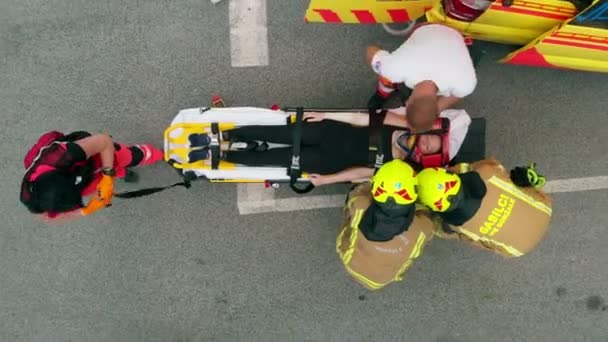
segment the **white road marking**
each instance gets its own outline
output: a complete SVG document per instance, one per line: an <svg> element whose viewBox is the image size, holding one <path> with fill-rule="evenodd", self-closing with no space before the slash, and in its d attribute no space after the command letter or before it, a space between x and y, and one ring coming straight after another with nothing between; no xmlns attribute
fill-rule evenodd
<svg viewBox="0 0 608 342"><path fill-rule="evenodd" d="M232 67L268 66L269 62L267 25L266 0L229 0L229 18L230 34L231 56L231 63Z"/></svg>
<svg viewBox="0 0 608 342"><path fill-rule="evenodd" d="M239 203L247 201L265 201L274 199L274 189L271 188L267 189L263 183L239 183L237 186L237 198L239 199Z"/></svg>
<svg viewBox="0 0 608 342"><path fill-rule="evenodd" d="M335 195L303 196L276 199L274 193L276 189L270 188L265 188L264 184L256 183L245 184L237 184L237 204L239 212L242 215L270 212L284 212L302 210L307 210L325 208L338 208L344 206L345 194Z"/></svg>
<svg viewBox="0 0 608 342"><path fill-rule="evenodd" d="M237 184L237 204L240 215L244 215L271 212L282 212L328 208L342 208L347 194L310 196L302 196L276 199L274 195L275 190L271 188L266 189L264 184L256 183L244 184ZM608 189L608 176L598 176L596 177L574 178L549 181L542 189L549 193L576 192L593 190Z"/></svg>
<svg viewBox="0 0 608 342"><path fill-rule="evenodd" d="M593 190L608 189L608 176L599 176L595 177L591 177L577 178L556 180L548 181L546 185L543 188L543 190L550 193L569 192L586 191Z"/></svg>

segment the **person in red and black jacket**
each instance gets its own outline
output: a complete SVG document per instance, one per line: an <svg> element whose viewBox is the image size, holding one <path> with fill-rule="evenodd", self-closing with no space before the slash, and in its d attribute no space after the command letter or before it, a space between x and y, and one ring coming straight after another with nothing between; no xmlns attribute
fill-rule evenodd
<svg viewBox="0 0 608 342"><path fill-rule="evenodd" d="M129 167L151 164L163 159L163 152L148 144L130 146L113 142L111 136L104 134L92 134L82 131L75 132L65 135L55 130L43 135L29 151L24 160L26 171L21 188L20 199L30 212L36 214L44 214L51 218L55 218L61 214L78 212L85 216L111 205L115 178L124 178ZM85 207L82 196L94 195L91 200Z"/></svg>

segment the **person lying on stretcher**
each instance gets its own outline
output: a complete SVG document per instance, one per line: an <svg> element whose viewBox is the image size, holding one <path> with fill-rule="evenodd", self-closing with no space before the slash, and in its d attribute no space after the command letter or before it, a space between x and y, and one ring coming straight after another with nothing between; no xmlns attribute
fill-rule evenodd
<svg viewBox="0 0 608 342"><path fill-rule="evenodd" d="M354 181L372 177L374 170L370 163L370 153L369 148L371 132L368 113L339 112L310 112L303 115L300 165L303 172L309 173L309 177L314 186ZM446 156L440 166L445 165L456 155L466 135L471 119L465 110L447 110L441 113L440 117L449 120L449 131L444 134L439 130L412 135L407 122L399 112L403 108L388 113L381 128L381 141L385 162L395 159L407 160L416 164L424 164L423 156L442 153ZM233 143L246 142L249 147L239 150L231 150L223 152L222 159L228 162L255 167L291 167L293 148L289 146L285 147L268 148L268 143L292 145L295 124L275 126L245 126L222 132L222 140ZM210 138L205 134L190 135L190 143L195 146L204 146L209 144ZM206 149L192 151L189 156L190 162L209 158L210 152ZM392 126L388 124L395 124L403 127ZM395 116L399 116L399 120L395 120Z"/></svg>

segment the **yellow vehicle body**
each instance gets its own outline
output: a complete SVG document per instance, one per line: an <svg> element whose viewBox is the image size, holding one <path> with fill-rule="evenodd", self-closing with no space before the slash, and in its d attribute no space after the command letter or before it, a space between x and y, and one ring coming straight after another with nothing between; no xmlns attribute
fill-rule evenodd
<svg viewBox="0 0 608 342"><path fill-rule="evenodd" d="M534 1L516 0L509 6L503 6L502 0L497 0L484 13L473 22L465 22L450 18L445 15L441 6L435 6L426 13L427 21L432 22L440 22L457 29L466 35L474 39L489 41L498 43L524 45L566 20L575 16L576 8L569 1L555 0L538 0Z"/></svg>
<svg viewBox="0 0 608 342"><path fill-rule="evenodd" d="M310 22L371 24L408 22L424 16L424 21L444 24L456 28L465 35L474 39L506 44L524 45L524 47L512 53L499 61L503 63L570 69L598 72L608 72L608 0L595 0L589 7L578 13L576 8L571 2L563 0L514 0L509 4L499 0L492 3L488 9L472 22L461 21L448 17L444 12L441 0L396 0L392 1L370 0L349 1L345 0L311 0L305 19Z"/></svg>
<svg viewBox="0 0 608 342"><path fill-rule="evenodd" d="M503 58L501 62L505 63L545 67L550 67L608 73L608 0L599 0L583 11L574 18L556 26L547 32L531 41L527 45Z"/></svg>
<svg viewBox="0 0 608 342"><path fill-rule="evenodd" d="M405 1L399 0L395 1L369 0L311 0L305 16L306 22L341 23L371 24L380 23L399 23L408 22L420 17L427 11L431 9L433 4L433 0L409 0Z"/></svg>

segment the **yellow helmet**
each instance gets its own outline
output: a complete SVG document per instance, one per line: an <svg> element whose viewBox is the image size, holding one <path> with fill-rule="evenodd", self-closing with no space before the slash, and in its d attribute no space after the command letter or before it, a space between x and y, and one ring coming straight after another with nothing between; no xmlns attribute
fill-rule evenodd
<svg viewBox="0 0 608 342"><path fill-rule="evenodd" d="M372 187L371 191L375 201L381 203L386 203L391 197L397 205L405 205L414 203L418 197L417 192L417 181L415 177L413 168L408 164L401 160L396 159L386 163L377 171L372 180Z"/></svg>
<svg viewBox="0 0 608 342"><path fill-rule="evenodd" d="M458 195L461 188L462 182L459 176L446 170L446 169L434 167L424 169L416 175L418 182L418 189L419 201L436 212L446 212L451 206L453 197Z"/></svg>

